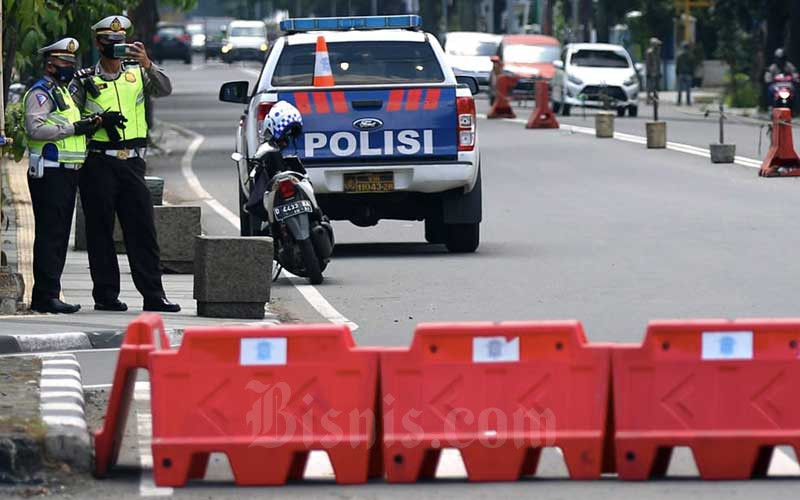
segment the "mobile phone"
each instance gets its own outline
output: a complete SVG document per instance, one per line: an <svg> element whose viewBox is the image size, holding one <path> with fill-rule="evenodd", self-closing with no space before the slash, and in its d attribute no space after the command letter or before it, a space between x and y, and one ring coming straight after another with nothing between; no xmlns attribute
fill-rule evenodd
<svg viewBox="0 0 800 500"><path fill-rule="evenodd" d="M128 55L130 48L134 46L131 44L114 44L114 56L118 58L122 58Z"/></svg>

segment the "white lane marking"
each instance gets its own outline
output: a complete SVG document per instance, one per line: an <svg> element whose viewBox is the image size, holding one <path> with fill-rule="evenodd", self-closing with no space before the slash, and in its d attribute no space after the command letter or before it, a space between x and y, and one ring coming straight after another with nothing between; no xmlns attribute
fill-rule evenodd
<svg viewBox="0 0 800 500"><path fill-rule="evenodd" d="M256 78L259 78L261 73L260 71L252 69L253 68L239 68L240 71Z"/></svg>
<svg viewBox="0 0 800 500"><path fill-rule="evenodd" d="M81 414L85 413L83 407L75 403L63 403L59 402L53 403L46 403L41 403L42 410L49 411L73 411L78 412Z"/></svg>
<svg viewBox="0 0 800 500"><path fill-rule="evenodd" d="M135 408L137 419L137 433L141 472L139 490L141 496L151 497L154 496L172 496L173 492L173 488L169 487L159 487L155 485L153 474L153 461L151 445L152 445L152 416L149 410L149 382L136 382L134 392L134 400L138 403Z"/></svg>
<svg viewBox="0 0 800 500"><path fill-rule="evenodd" d="M111 388L114 385L110 383L106 383L104 384L98 384L84 385L83 388L84 390L101 389Z"/></svg>
<svg viewBox="0 0 800 500"><path fill-rule="evenodd" d="M203 135L175 124L168 124L172 127L186 135L194 137L189 147L183 156L181 162L181 171L188 184L195 194L206 202L211 209L237 229L240 229L240 220L236 214L223 205L206 191L193 171L192 166L192 160L199 147L205 139ZM313 308L325 319L336 324L347 324L353 332L358 329L358 325L344 316L334 308L314 286L307 284L300 278L285 270L283 271L289 278L291 283Z"/></svg>
<svg viewBox="0 0 800 500"><path fill-rule="evenodd" d="M686 144L667 141L667 149L702 157L710 158L710 150ZM639 144L646 144L646 137L618 132L614 132L614 139ZM585 127L567 124L561 124L560 129L569 131L575 133L590 135L595 135L595 128ZM735 156L734 161L735 164L751 168L761 168L761 161L741 156ZM500 120L509 122L527 124L527 120L516 118L512 119L506 118ZM486 114L477 114L477 118L488 119Z"/></svg>

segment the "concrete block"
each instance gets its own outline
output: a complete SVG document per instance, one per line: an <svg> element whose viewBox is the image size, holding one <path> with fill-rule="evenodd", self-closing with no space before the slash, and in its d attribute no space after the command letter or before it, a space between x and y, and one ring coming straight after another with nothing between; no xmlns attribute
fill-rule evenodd
<svg viewBox="0 0 800 500"><path fill-rule="evenodd" d="M736 147L736 144L709 144L710 158L712 163L734 163Z"/></svg>
<svg viewBox="0 0 800 500"><path fill-rule="evenodd" d="M268 237L228 237L200 236L196 238L194 280L194 297L197 301L198 316L256 319L263 319L266 305L270 298L273 252L273 240Z"/></svg>
<svg viewBox="0 0 800 500"><path fill-rule="evenodd" d="M18 308L18 304L23 300L25 288L24 280L21 274L14 272L9 266L0 267L0 315L9 315L16 314Z"/></svg>
<svg viewBox="0 0 800 500"><path fill-rule="evenodd" d="M201 224L201 206L154 206L154 220L160 249L161 263L165 273L190 274L194 271L195 249L195 238L202 233Z"/></svg>
<svg viewBox="0 0 800 500"><path fill-rule="evenodd" d="M595 116L596 138L612 138L614 133L614 126L615 112L603 111L599 111Z"/></svg>
<svg viewBox="0 0 800 500"><path fill-rule="evenodd" d="M85 217L79 195L76 205L76 218L74 242L74 250L86 250L86 240ZM151 199L154 206L163 205L164 178L149 176L145 176L145 181L150 192ZM115 223L113 236L115 245L115 249L117 253L122 254L126 253L121 228L118 220L115 216Z"/></svg>
<svg viewBox="0 0 800 500"><path fill-rule="evenodd" d="M655 122L646 122L647 149L662 149L666 148L666 122L660 121Z"/></svg>

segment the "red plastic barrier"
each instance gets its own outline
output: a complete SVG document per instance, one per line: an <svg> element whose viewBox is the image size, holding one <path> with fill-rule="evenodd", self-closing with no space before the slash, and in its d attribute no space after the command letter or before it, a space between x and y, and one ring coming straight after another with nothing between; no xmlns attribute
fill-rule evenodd
<svg viewBox="0 0 800 500"><path fill-rule="evenodd" d="M511 106L509 98L519 79L514 76L506 74L501 74L497 79L495 87L495 100L487 116L488 119L507 118L517 118Z"/></svg>
<svg viewBox="0 0 800 500"><path fill-rule="evenodd" d="M792 445L800 454L800 402L796 390L800 374L800 319L794 320L747 320L659 321L650 324L643 345L615 348L612 357L616 424L617 468L621 479L641 480L665 475L673 446L687 446L692 449L701 477L705 479L744 479L765 474L775 445Z"/></svg>
<svg viewBox="0 0 800 500"><path fill-rule="evenodd" d="M527 129L536 128L559 128L559 124L550 106L549 85L547 81L542 79L538 79L535 84L535 89L536 93L535 102L536 106L534 110L531 114L526 125Z"/></svg>
<svg viewBox="0 0 800 500"><path fill-rule="evenodd" d="M117 462L134 388L137 369L147 369L149 354L157 350L169 348L169 340L165 332L161 317L157 314L145 313L137 317L127 328L119 353L106 415L102 429L95 433L95 474L102 477Z"/></svg>
<svg viewBox="0 0 800 500"><path fill-rule="evenodd" d="M232 328L187 328L180 350L154 353L150 359L152 397L154 477L158 486L183 486L189 478L203 478L211 451L228 455L236 485L278 485L302 476L310 450L327 450L333 466L337 483L364 483L370 475L380 474L380 466L371 447L377 436L375 419L378 367L378 352L356 348L349 327L334 325L284 325L267 328L240 327Z"/></svg>
<svg viewBox="0 0 800 500"><path fill-rule="evenodd" d="M417 327L411 348L381 352L381 377L384 435L384 461L387 480L391 482L412 482L434 476L442 448L459 448L471 481L515 480L521 476L535 474L542 446L559 446L562 450L572 479L598 479L603 468L604 444L608 420L610 361L609 347L588 345L580 322L562 322L423 324Z"/></svg>
<svg viewBox="0 0 800 500"><path fill-rule="evenodd" d="M759 176L769 177L800 176L800 159L794 149L791 122L791 110L787 108L774 108L772 114L773 121L771 145L759 171Z"/></svg>

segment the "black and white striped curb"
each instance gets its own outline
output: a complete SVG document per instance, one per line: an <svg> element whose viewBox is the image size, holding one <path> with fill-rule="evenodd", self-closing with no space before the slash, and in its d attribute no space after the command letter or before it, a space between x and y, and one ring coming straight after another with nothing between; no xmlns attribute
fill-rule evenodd
<svg viewBox="0 0 800 500"><path fill-rule="evenodd" d="M70 354L40 356L42 363L40 383L40 405L41 417L46 426L45 451L48 457L70 464L75 470L90 471L92 460L91 444L85 416L85 407L80 365L75 356Z"/></svg>

